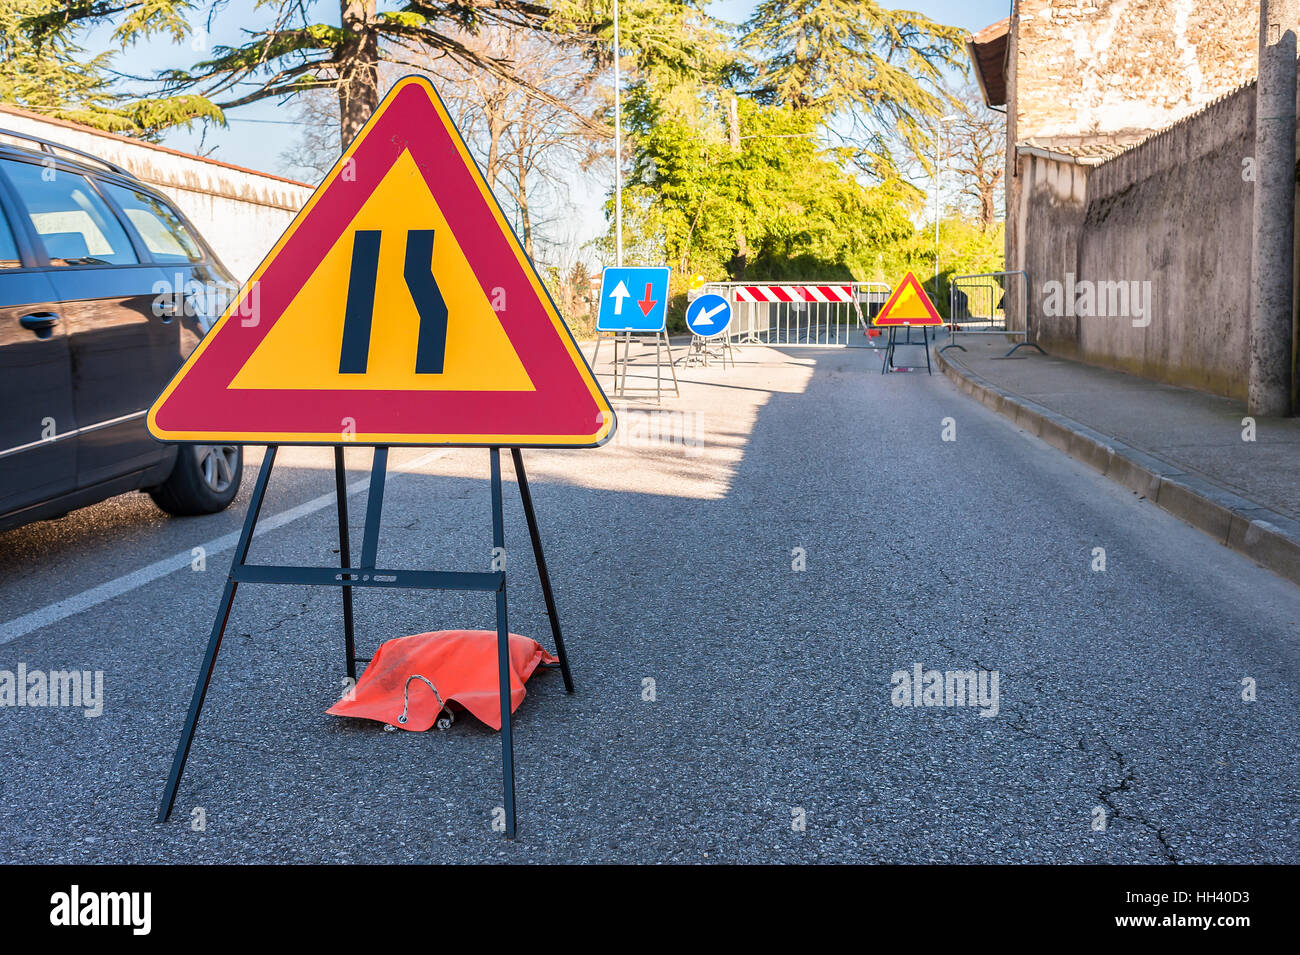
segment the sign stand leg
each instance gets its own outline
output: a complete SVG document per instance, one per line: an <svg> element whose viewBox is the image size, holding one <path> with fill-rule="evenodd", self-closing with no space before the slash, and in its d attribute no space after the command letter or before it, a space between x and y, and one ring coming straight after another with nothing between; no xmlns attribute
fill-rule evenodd
<svg viewBox="0 0 1300 955"><path fill-rule="evenodd" d="M657 332L656 337L656 404L662 404L662 363L661 336Z"/></svg>
<svg viewBox="0 0 1300 955"><path fill-rule="evenodd" d="M622 387L620 381L621 369L619 355L620 334L616 332L613 339L614 349L613 380L614 392L616 396L622 396Z"/></svg>
<svg viewBox="0 0 1300 955"><path fill-rule="evenodd" d="M616 332L612 336L613 358L611 369L613 393L618 396L619 356L618 352L619 340L618 333Z"/></svg>
<svg viewBox="0 0 1300 955"><path fill-rule="evenodd" d="M669 367L672 373L675 396L680 398L680 388L675 368L675 364L672 356L671 347L666 327L663 333L664 345L667 352Z"/></svg>
<svg viewBox="0 0 1300 955"><path fill-rule="evenodd" d="M185 722L159 809L157 822L165 822L170 816L213 672L237 587L234 570L245 563L278 447L270 444L266 450L232 562L231 572L225 585L206 651L200 669Z"/></svg>
<svg viewBox="0 0 1300 955"><path fill-rule="evenodd" d="M501 709L501 728L506 834L508 838L514 838L516 833L515 790L514 784L511 698L510 687L510 656L505 577L503 573L499 589L496 593L496 613L499 671L499 690ZM490 451L492 498L493 545L497 553L504 553L504 524L500 448L494 446Z"/></svg>
<svg viewBox="0 0 1300 955"><path fill-rule="evenodd" d="M514 447L511 452L542 590L561 671L567 694L573 694L574 686L562 635L533 504L520 449Z"/></svg>
<svg viewBox="0 0 1300 955"><path fill-rule="evenodd" d="M360 570L372 572L376 569L378 542L381 520L382 505L386 479L386 467L389 450L387 446L376 446L374 450L364 526Z"/></svg>
<svg viewBox="0 0 1300 955"><path fill-rule="evenodd" d="M334 450L340 550L340 567L345 569L351 567L346 475L343 446L337 445ZM342 593L346 664L346 676L355 682L356 678L356 658L354 636L353 596L351 587L342 587Z"/></svg>
<svg viewBox="0 0 1300 955"><path fill-rule="evenodd" d="M628 332L625 336L624 347L624 356L622 370L622 376L621 392L626 396L628 392L627 380L630 367L630 351L631 345L634 339L632 333Z"/></svg>
<svg viewBox="0 0 1300 955"><path fill-rule="evenodd" d="M657 330L654 339L654 404L663 404L663 349L659 342L659 334Z"/></svg>

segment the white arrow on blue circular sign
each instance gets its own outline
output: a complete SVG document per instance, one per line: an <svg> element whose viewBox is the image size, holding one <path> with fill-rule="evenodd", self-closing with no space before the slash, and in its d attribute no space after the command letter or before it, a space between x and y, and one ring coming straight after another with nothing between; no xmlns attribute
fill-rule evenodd
<svg viewBox="0 0 1300 955"><path fill-rule="evenodd" d="M732 309L729 301L719 294L709 293L695 299L688 305L685 318L688 328L695 334L702 337L710 337L719 335L725 332L729 326L732 316Z"/></svg>

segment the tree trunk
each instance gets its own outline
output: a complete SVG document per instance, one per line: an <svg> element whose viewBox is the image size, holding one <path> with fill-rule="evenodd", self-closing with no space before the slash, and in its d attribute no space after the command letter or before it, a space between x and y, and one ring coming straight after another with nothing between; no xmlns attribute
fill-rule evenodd
<svg viewBox="0 0 1300 955"><path fill-rule="evenodd" d="M376 12L376 0L340 0L342 22L346 35L339 57L337 94L339 103L341 143L344 149L354 139L376 108L379 101L379 79L378 75L379 53L378 34L371 28Z"/></svg>
<svg viewBox="0 0 1300 955"><path fill-rule="evenodd" d="M736 281L743 279L751 252L743 227L738 227L736 233L736 252L729 269L731 279Z"/></svg>
<svg viewBox="0 0 1300 955"><path fill-rule="evenodd" d="M488 81L490 86L482 95L481 109L487 124L489 142L486 163L485 176L489 188L494 190L503 167L508 160L501 157L502 138L513 121L510 114L512 88L507 82L499 78L493 78ZM518 41L511 37L505 45L505 53L513 63L518 49Z"/></svg>
<svg viewBox="0 0 1300 955"><path fill-rule="evenodd" d="M489 136L489 145L486 163L485 175L489 188L495 189L500 173L502 163L500 150L501 140L505 132L507 122L504 115L504 105L490 97L484 104Z"/></svg>
<svg viewBox="0 0 1300 955"><path fill-rule="evenodd" d="M521 156L518 166L517 181L518 189L517 198L524 250L529 258L533 258L533 238L527 198L527 187L526 180L528 171L526 162Z"/></svg>

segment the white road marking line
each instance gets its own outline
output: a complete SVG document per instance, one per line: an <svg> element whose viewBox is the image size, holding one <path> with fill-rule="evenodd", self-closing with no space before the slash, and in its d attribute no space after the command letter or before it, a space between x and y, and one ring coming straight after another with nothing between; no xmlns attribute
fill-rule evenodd
<svg viewBox="0 0 1300 955"><path fill-rule="evenodd" d="M146 585L179 570L189 567L193 559L192 550L187 550L143 567L110 581L0 624L0 646ZM337 496L331 491L280 513L258 519L254 539L335 504ZM235 531L200 545L208 558L233 549L237 544L241 531ZM412 471L447 454L449 449L438 449L429 452L404 465L390 469L390 476ZM348 497L353 496L368 488L369 477L347 485Z"/></svg>

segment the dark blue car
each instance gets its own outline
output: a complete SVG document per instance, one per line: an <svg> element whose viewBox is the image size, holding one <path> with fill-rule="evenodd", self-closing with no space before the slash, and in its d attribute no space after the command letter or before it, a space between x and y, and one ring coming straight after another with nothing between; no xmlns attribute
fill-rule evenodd
<svg viewBox="0 0 1300 955"><path fill-rule="evenodd" d="M51 518L130 490L146 490L164 511L180 515L211 513L227 507L238 491L242 469L242 449L232 445L162 445L145 429L148 408L237 290L237 283L172 202L116 165L54 143L0 129L0 530L36 520Z"/></svg>

